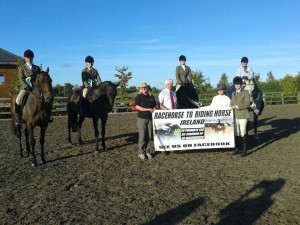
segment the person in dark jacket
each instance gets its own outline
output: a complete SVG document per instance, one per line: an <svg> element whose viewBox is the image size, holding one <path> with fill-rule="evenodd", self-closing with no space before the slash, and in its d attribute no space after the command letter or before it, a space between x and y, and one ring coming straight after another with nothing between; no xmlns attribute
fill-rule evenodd
<svg viewBox="0 0 300 225"><path fill-rule="evenodd" d="M242 78L237 76L233 79L233 83L235 87L236 91L232 93L231 103L231 107L234 111L235 125L235 150L233 154L239 154L241 151L241 156L244 157L248 154L247 153L246 134L247 124L249 117L250 97L248 91L242 89Z"/></svg>
<svg viewBox="0 0 300 225"><path fill-rule="evenodd" d="M19 67L19 73L20 91L16 99L15 109L16 115L16 124L18 125L22 124L22 111L21 107L23 98L26 93L27 92L32 90L37 76L40 69L39 67L33 64L34 52L29 49L27 49L24 53L25 64Z"/></svg>
<svg viewBox="0 0 300 225"><path fill-rule="evenodd" d="M180 87L181 85L188 84L192 84L192 75L190 67L185 65L186 61L186 57L183 55L182 54L179 58L179 61L180 65L176 67L176 92Z"/></svg>
<svg viewBox="0 0 300 225"><path fill-rule="evenodd" d="M88 95L93 88L94 87L98 85L102 82L99 74L97 70L98 69L93 68L94 60L92 56L88 56L85 58L86 68L83 69L81 74L83 86L83 90L82 95L83 93L83 99L81 99L81 113L84 115L86 115L88 111L88 102L87 97L88 99Z"/></svg>
<svg viewBox="0 0 300 225"><path fill-rule="evenodd" d="M153 96L149 94L148 86L147 83L141 83L140 87L140 91L135 100L136 109L138 110L137 119L137 123L139 134L138 146L139 150L138 157L142 160L146 158L151 159L152 157L151 153L152 147L151 143L153 142L153 131L152 118L152 114L155 110L156 104L156 102Z"/></svg>

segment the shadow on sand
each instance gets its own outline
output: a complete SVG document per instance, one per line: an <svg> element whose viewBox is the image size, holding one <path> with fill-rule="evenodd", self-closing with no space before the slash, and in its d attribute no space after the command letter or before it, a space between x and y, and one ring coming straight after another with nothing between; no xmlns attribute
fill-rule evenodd
<svg viewBox="0 0 300 225"><path fill-rule="evenodd" d="M169 210L166 212L158 216L152 220L148 222L143 224L144 225L173 225L178 224L184 219L190 215L193 212L201 205L203 205L205 199L201 198L196 198L198 199L192 200L181 205L174 209Z"/></svg>
<svg viewBox="0 0 300 225"><path fill-rule="evenodd" d="M255 224L258 219L272 206L274 202L273 195L281 190L285 183L285 180L281 179L267 181L266 180L262 181L258 184L254 186L243 195L239 199L234 202L230 204L220 212L221 220L215 224L220 225L250 225Z"/></svg>

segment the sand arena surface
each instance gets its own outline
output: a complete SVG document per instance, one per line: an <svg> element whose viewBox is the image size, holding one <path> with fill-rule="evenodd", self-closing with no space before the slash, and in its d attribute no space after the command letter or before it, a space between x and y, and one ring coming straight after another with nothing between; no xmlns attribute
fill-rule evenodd
<svg viewBox="0 0 300 225"><path fill-rule="evenodd" d="M249 155L245 158L231 155L231 150L204 150L170 154L166 156L158 153L152 160L141 161L137 156L137 139L136 114L113 114L109 116L107 127L107 145L108 151L95 155L92 121L87 118L83 125L83 146L77 145L77 133L72 133L73 146L67 142L67 118L56 117L46 132L45 153L47 164L31 168L31 158L18 159L18 140L11 134L10 121L0 120L0 218L1 224L162 224L287 224L300 224L300 146L300 105L284 105L282 106L267 106L260 119L258 129L262 141L258 143L253 140L253 132L250 130L249 145ZM36 154L40 153L39 138L39 128L35 128L35 134L37 142Z"/></svg>

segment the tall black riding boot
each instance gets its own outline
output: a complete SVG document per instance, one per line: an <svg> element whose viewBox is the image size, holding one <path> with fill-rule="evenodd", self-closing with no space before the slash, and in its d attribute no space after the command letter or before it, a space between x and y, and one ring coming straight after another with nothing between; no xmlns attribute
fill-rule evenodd
<svg viewBox="0 0 300 225"><path fill-rule="evenodd" d="M245 136L240 138L242 139L242 142L243 146L242 144L243 150L241 156L243 157L247 156L247 142L246 144L247 140L247 137Z"/></svg>
<svg viewBox="0 0 300 225"><path fill-rule="evenodd" d="M21 125L22 124L21 111L21 105L15 104L15 108L16 118L16 125Z"/></svg>
<svg viewBox="0 0 300 225"><path fill-rule="evenodd" d="M233 153L231 154L234 155L241 153L240 152L240 146L241 148L240 141L240 136L234 136L235 144L235 149Z"/></svg>

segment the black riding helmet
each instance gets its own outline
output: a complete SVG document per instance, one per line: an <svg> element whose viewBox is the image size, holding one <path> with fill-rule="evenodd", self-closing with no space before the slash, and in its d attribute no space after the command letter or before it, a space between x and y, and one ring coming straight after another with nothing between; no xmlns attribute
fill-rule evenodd
<svg viewBox="0 0 300 225"><path fill-rule="evenodd" d="M24 53L24 57L29 58L34 58L34 53L29 49L27 49Z"/></svg>
<svg viewBox="0 0 300 225"><path fill-rule="evenodd" d="M88 56L85 58L85 62L94 63L94 60L92 56Z"/></svg>
<svg viewBox="0 0 300 225"><path fill-rule="evenodd" d="M248 63L248 58L246 57L242 57L241 62L242 63Z"/></svg>
<svg viewBox="0 0 300 225"><path fill-rule="evenodd" d="M233 84L242 84L243 82L241 77L237 76L233 79Z"/></svg>
<svg viewBox="0 0 300 225"><path fill-rule="evenodd" d="M179 60L180 61L186 61L186 57L184 55L180 55Z"/></svg>

